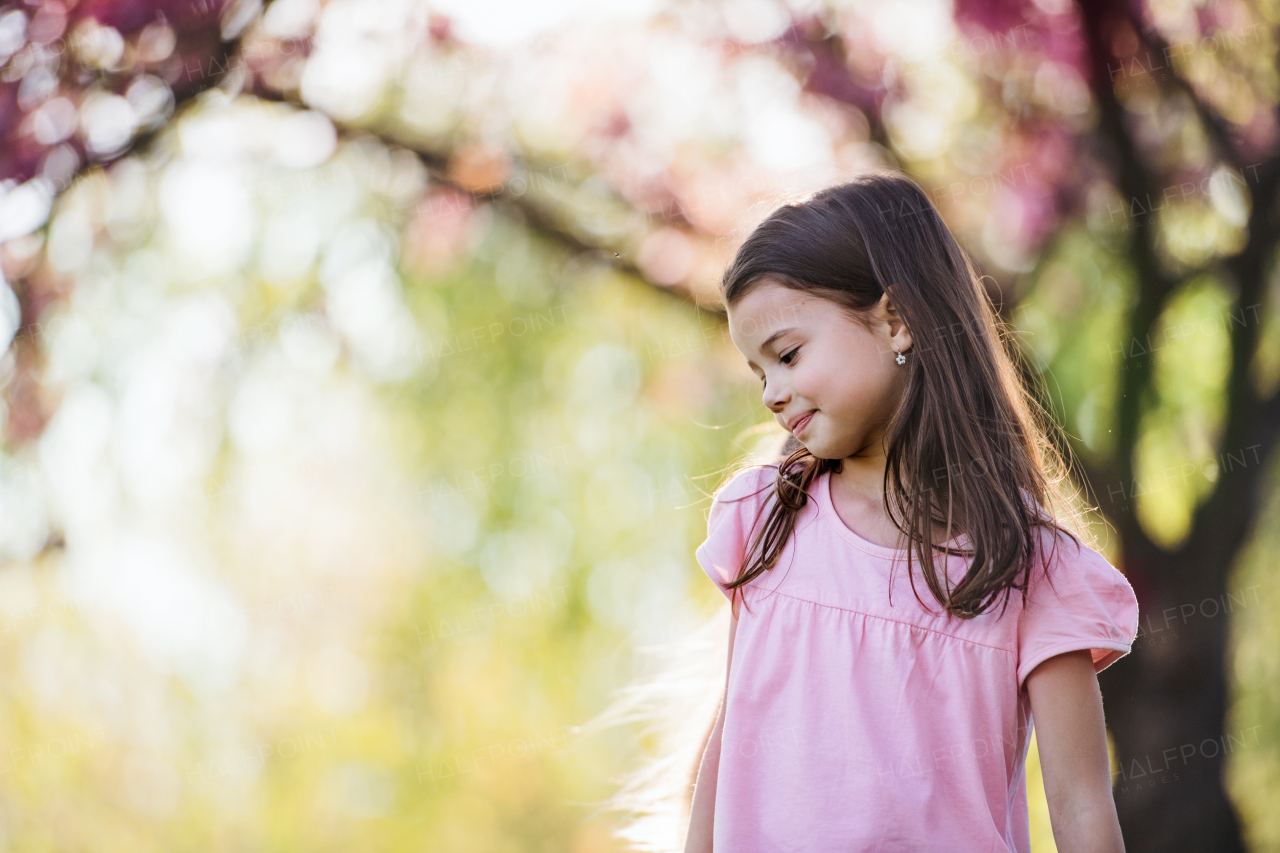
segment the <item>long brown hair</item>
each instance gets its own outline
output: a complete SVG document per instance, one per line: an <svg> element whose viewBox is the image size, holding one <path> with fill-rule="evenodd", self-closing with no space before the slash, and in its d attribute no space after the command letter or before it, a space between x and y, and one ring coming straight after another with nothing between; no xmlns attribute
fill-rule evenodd
<svg viewBox="0 0 1280 853"><path fill-rule="evenodd" d="M1066 488L1069 453L1056 422L1040 406L1030 388L1037 380L990 301L976 268L953 237L927 195L910 178L892 171L872 171L774 210L744 241L722 277L721 296L729 309L766 281L830 300L861 324L886 290L913 338L904 367L908 380L885 435L884 507L906 550L907 569L913 591L912 553L918 558L928 588L947 613L966 619L987 611L1000 596L1006 606L1011 588L1026 592L1039 527L1065 533L1079 544L1086 535ZM771 506L729 588L736 599L740 587L774 567L793 530L811 484L821 474L841 471L841 459L819 459L789 436L771 491ZM932 560L934 550L971 559L967 574L954 588ZM962 532L971 546L962 550L933 544L935 525L944 529L948 543Z"/></svg>

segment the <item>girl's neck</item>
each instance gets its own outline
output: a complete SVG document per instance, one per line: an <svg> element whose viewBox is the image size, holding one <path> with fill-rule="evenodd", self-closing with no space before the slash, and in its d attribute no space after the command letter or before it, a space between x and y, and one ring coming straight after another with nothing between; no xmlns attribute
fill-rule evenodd
<svg viewBox="0 0 1280 853"><path fill-rule="evenodd" d="M841 471L831 474L831 499L837 513L849 528L863 538L875 544L890 548L902 548L899 531L894 525L884 507L883 481L886 462L883 455L876 457L849 457L842 460ZM943 544L961 533L960 520L954 517L950 538L943 527L935 527L933 534L934 544Z"/></svg>
<svg viewBox="0 0 1280 853"><path fill-rule="evenodd" d="M883 491L884 458L872 459L852 457L842 460L841 471L831 474L831 500L837 514L849 529L867 541L889 548L900 548L899 533L884 510Z"/></svg>
<svg viewBox="0 0 1280 853"><path fill-rule="evenodd" d="M856 501L883 508L883 483L887 461L884 449L884 430L880 429L875 431L867 440L863 448L855 455L841 459L840 472L832 474L833 484L838 482L840 490L848 497Z"/></svg>
<svg viewBox="0 0 1280 853"><path fill-rule="evenodd" d="M840 471L831 475L833 484L839 483L838 489L851 499L883 507L883 481L886 463L884 457L880 456L876 458L850 457L843 459Z"/></svg>

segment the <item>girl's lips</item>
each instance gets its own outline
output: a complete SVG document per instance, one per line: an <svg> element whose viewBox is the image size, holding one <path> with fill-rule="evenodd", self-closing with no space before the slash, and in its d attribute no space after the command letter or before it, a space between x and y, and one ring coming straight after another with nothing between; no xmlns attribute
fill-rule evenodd
<svg viewBox="0 0 1280 853"><path fill-rule="evenodd" d="M816 412L810 412L798 421L793 429L793 434L798 436L812 418Z"/></svg>

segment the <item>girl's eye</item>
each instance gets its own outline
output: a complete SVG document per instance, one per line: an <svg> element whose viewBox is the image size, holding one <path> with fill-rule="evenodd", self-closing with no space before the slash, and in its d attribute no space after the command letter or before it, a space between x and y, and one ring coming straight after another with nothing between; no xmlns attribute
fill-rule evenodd
<svg viewBox="0 0 1280 853"><path fill-rule="evenodd" d="M779 361L784 364L789 366L794 363L794 359L801 347L796 347L796 348L780 356ZM761 376L762 385L767 385L767 377Z"/></svg>

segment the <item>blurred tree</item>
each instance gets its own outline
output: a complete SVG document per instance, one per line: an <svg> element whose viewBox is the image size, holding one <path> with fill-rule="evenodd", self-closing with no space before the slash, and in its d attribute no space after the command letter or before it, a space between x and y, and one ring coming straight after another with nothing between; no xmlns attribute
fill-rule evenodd
<svg viewBox="0 0 1280 853"><path fill-rule="evenodd" d="M790 158L817 134L816 162L846 169L884 163L904 169L928 188L968 250L991 271L990 294L1007 318L1039 332L1033 349L1064 389L1059 414L1080 433L1071 446L1104 516L1121 533L1121 566L1139 594L1146 633L1178 620L1179 643L1145 643L1101 677L1123 779L1151 770L1181 745L1223 740L1228 693L1227 641L1231 620L1183 616L1208 601L1229 602L1231 568L1257 525L1280 423L1274 261L1280 229L1275 10L1263 4L1223 1L1200 6L961 0L951 21L916 27L902 8L774 7L753 17L735 4L701 4L650 23L655 45L682 38L716 60L705 66L678 50L662 56L652 72L685 62L716 83L706 99L739 106L700 113L702 139L680 137L660 159L645 149L656 120L615 56L575 58L572 126L557 137L523 124L498 134L493 115L511 105L460 96L497 76L517 99L528 77L550 88L556 50L572 53L568 35L519 56L536 70L506 69L507 52L468 47L453 35L450 19L422 11L404 21L384 74L364 89L334 84L328 52L355 18L348 6L291 4L261 17L253 4L49 4L0 12L0 45L8 50L3 81L3 176L63 186L71 174L118 156L169 115L157 79L180 108L210 84L328 113L343 134L368 133L418 152L434 183L422 209L438 214L442 200L498 205L561 247L602 256L677 298L713 302L720 236L740 224L734 215L795 181L785 162L757 185L747 163L781 156L769 133L779 126ZM1179 784L1141 787L1117 799L1128 850L1243 849L1238 818L1222 784L1223 750L1183 766ZM30 383L18 379L6 389L13 438L32 439L48 416ZM11 275L28 325L62 292L26 266ZM1202 330L1209 319L1226 333L1212 342Z"/></svg>

